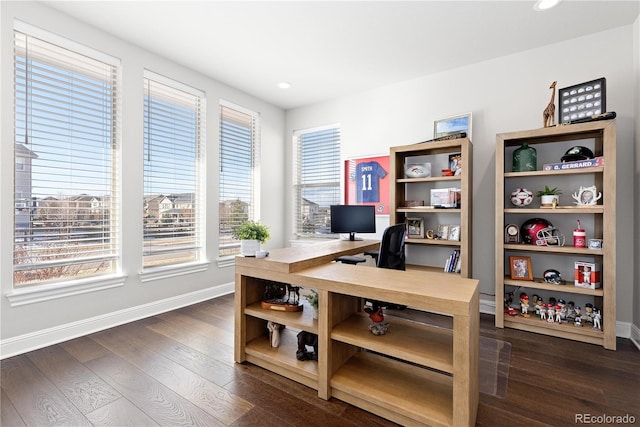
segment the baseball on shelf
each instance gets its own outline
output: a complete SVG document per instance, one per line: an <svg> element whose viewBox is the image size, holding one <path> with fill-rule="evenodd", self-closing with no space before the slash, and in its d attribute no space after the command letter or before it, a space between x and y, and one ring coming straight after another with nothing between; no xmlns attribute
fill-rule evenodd
<svg viewBox="0 0 640 427"><path fill-rule="evenodd" d="M510 200L512 204L518 207L522 207L527 206L532 203L533 199L533 194L530 190L523 188L518 188L513 190L510 196Z"/></svg>

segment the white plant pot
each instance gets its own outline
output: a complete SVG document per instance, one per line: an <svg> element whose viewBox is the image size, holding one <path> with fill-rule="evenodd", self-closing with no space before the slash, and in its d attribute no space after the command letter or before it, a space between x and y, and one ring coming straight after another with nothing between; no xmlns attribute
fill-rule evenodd
<svg viewBox="0 0 640 427"><path fill-rule="evenodd" d="M241 240L241 254L244 256L255 256L256 252L260 250L260 241L256 240Z"/></svg>
<svg viewBox="0 0 640 427"><path fill-rule="evenodd" d="M552 207L554 203L554 199L556 201L556 205L560 204L559 203L559 196L557 195L542 195L541 198L541 206L544 207Z"/></svg>

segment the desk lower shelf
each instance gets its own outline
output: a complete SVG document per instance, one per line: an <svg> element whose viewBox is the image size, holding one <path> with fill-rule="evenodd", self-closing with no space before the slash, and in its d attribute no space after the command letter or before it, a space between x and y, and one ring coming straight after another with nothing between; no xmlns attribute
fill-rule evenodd
<svg viewBox="0 0 640 427"><path fill-rule="evenodd" d="M453 392L452 377L443 375L377 355L360 351L352 356L333 376L331 380L332 396L372 412L403 425L411 425L417 422L429 425L439 426L453 425L453 403L451 397Z"/></svg>
<svg viewBox="0 0 640 427"><path fill-rule="evenodd" d="M257 338L247 343L245 351L247 361L271 371L292 379L314 389L318 390L318 366L317 361L300 361L296 359L297 343L297 336L298 330L294 330L290 328L286 328L281 331L281 337L280 346L276 348L271 346L268 336Z"/></svg>
<svg viewBox="0 0 640 427"><path fill-rule="evenodd" d="M449 373L453 373L453 338L451 330L427 325L395 317L387 316L384 320L390 324L388 333L380 336L373 336L368 329L371 322L367 315L360 313L352 316L332 329L331 339L380 353Z"/></svg>

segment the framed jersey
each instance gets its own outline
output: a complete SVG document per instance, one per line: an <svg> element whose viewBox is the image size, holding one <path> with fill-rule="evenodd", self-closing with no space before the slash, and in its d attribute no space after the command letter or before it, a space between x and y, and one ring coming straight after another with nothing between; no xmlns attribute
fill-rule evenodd
<svg viewBox="0 0 640 427"><path fill-rule="evenodd" d="M382 156L357 158L346 160L344 172L345 176L345 196L344 200L345 204L371 205L375 206L377 215L389 215L389 155Z"/></svg>

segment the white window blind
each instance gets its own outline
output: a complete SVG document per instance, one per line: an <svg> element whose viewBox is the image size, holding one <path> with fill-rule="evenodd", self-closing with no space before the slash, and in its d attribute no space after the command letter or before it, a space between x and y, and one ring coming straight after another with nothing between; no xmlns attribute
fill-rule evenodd
<svg viewBox="0 0 640 427"><path fill-rule="evenodd" d="M258 212L257 205L257 182L259 151L259 118L257 113L229 104L222 104L220 112L220 188L219 213L220 219L219 230L219 257L234 255L240 253L240 241L233 239L233 230L247 219L255 220Z"/></svg>
<svg viewBox="0 0 640 427"><path fill-rule="evenodd" d="M330 237L330 205L340 203L340 129L337 125L297 131L293 134L296 148L296 163L294 169L295 233L301 237Z"/></svg>
<svg viewBox="0 0 640 427"><path fill-rule="evenodd" d="M204 94L200 91L147 71L144 80L144 215L143 268L181 264L200 260L203 254L204 228L202 211L203 205L202 199L204 170L202 166L204 158L203 148L204 134Z"/></svg>
<svg viewBox="0 0 640 427"><path fill-rule="evenodd" d="M70 280L110 274L118 270L119 252L118 237L120 200L116 158L119 131L118 84L119 61L71 42L35 29L36 36L29 32L30 26L17 24L14 33L14 73L15 131L14 154L16 166L14 174L14 287Z"/></svg>

